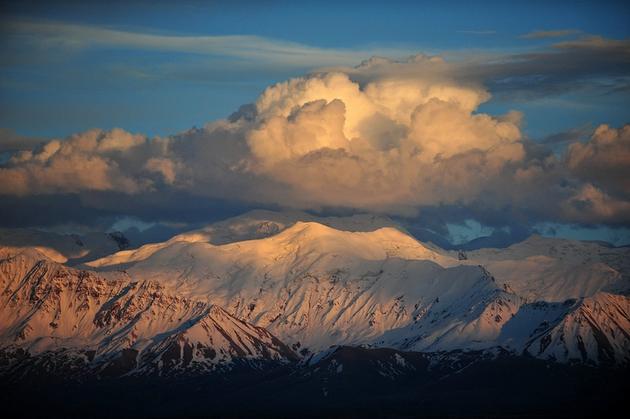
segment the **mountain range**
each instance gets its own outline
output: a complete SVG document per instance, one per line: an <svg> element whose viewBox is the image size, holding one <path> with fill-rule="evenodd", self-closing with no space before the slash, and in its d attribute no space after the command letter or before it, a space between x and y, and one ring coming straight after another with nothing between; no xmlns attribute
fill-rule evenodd
<svg viewBox="0 0 630 419"><path fill-rule="evenodd" d="M255 211L176 236L166 241L132 248L122 234L93 234L85 238L26 230L3 230L0 251L0 373L8 383L116 383L152 379L200 384L199 378L234 381L236 376L260 384L247 387L254 388L282 386L311 388L316 381L317 392L328 393L326 382L347 376L347 368L367 368L400 390L427 380L445 381L465 370L471 381L507 362L520 372L524 364L536 369L558 371L557 384L576 371L617 376L630 365L630 248L616 248L602 244L534 236L503 249L445 250L433 244L420 242L396 222L382 216L319 217L299 212ZM355 374L344 382L367 379Z"/></svg>

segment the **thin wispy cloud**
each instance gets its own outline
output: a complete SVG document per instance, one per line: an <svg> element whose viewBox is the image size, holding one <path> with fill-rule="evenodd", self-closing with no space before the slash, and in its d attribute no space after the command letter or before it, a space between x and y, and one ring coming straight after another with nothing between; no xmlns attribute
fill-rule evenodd
<svg viewBox="0 0 630 419"><path fill-rule="evenodd" d="M391 55L408 55L412 51L404 49L381 48L359 49L339 49L315 47L298 43L252 35L192 35L164 34L136 31L129 31L106 27L58 22L12 20L4 22L2 31L5 32L5 39L11 39L15 42L24 42L54 49L80 50L90 48L109 47L172 52L183 54L190 54L229 57L294 67L314 67L324 65L345 65L354 63L363 59L367 56L387 53Z"/></svg>
<svg viewBox="0 0 630 419"><path fill-rule="evenodd" d="M585 124L579 127L575 127L565 131L553 133L547 136L540 140L541 143L549 145L565 145L570 143L579 142L589 137L593 134L594 129L592 124Z"/></svg>
<svg viewBox="0 0 630 419"><path fill-rule="evenodd" d="M497 31L495 30L458 30L457 33L473 35L493 35L497 33Z"/></svg>
<svg viewBox="0 0 630 419"><path fill-rule="evenodd" d="M526 39L539 39L554 38L565 37L580 34L581 32L580 30L572 29L561 29L557 30L541 30L533 31L529 33L522 35L521 38Z"/></svg>

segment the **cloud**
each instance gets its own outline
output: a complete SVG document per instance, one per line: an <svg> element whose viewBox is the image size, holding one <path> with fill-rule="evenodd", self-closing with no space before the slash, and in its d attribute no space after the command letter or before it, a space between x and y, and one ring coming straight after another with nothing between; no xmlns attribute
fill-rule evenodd
<svg viewBox="0 0 630 419"><path fill-rule="evenodd" d="M367 55L379 53L379 49L361 50L349 50L315 47L293 42L250 35L183 35L165 34L146 31L131 31L99 26L52 21L19 20L11 19L3 21L2 30L6 44L17 43L26 44L29 48L44 52L48 50L79 51L90 48L116 48L155 51L166 51L184 54L206 55L233 58L298 68L315 67L324 64L330 65L347 65L358 61ZM389 53L408 54L406 50L395 51L390 48ZM12 55L16 55L16 51L12 51Z"/></svg>
<svg viewBox="0 0 630 419"><path fill-rule="evenodd" d="M65 140L52 140L31 150L20 151L11 157L7 163L0 168L0 194L16 195L20 196L37 194L78 193L84 191L119 191L131 194L153 188L154 181L149 174L156 171L155 164L149 164L155 156L166 153L167 142L158 138L151 140L141 135L134 135L120 129L116 129L109 131L93 130L74 135ZM144 167L147 159L150 167ZM164 168L160 172L164 176ZM148 169L143 173L142 168Z"/></svg>
<svg viewBox="0 0 630 419"><path fill-rule="evenodd" d="M445 51L444 54L450 58L448 64L439 56L431 57L434 62L432 66L421 65L411 62L397 62L379 57L371 58L356 68L339 67L326 69L346 72L362 84L381 77L397 78L401 79L420 78L431 84L446 77L457 81L458 85L467 87L484 85L484 90L491 93L495 101L500 100L514 102L519 102L586 91L590 95L601 95L614 93L623 95L627 93L630 82L630 39L612 39L591 35L584 35L577 38L518 53L485 51L475 51L474 55L459 51Z"/></svg>
<svg viewBox="0 0 630 419"><path fill-rule="evenodd" d="M459 33L473 35L493 35L497 33L497 31L495 30L458 30L457 32Z"/></svg>
<svg viewBox="0 0 630 419"><path fill-rule="evenodd" d="M383 212L411 217L454 207L453 217L467 217L489 225L503 220L521 231L521 226L508 220L623 223L630 222L627 180L628 128L598 127L588 143L573 142L564 156L555 155L545 144L536 144L524 137L521 130L523 114L514 111L499 116L479 112L479 106L490 98L489 92L475 79L463 76L459 65L446 62L439 57L420 55L397 61L374 57L356 67L322 70L268 87L254 104L244 106L226 120L220 120L168 137L151 138L117 129L109 131L92 130L15 153L7 163L0 165L0 194L5 200L17 199L27 203L30 197L79 196L81 205L101 213L119 213L141 217L152 211L165 219L181 219L183 211L202 213L208 208L224 205L230 207L285 207L315 210L338 209Z"/></svg>
<svg viewBox="0 0 630 419"><path fill-rule="evenodd" d="M591 182L608 193L626 199L630 199L630 125L626 125L618 129L601 124L594 132L589 141L585 143L577 142L570 145L567 151L566 160L567 165L574 174L587 182Z"/></svg>
<svg viewBox="0 0 630 419"><path fill-rule="evenodd" d="M176 164L171 160L167 158L163 158L151 157L144 166L145 169L150 172L154 172L159 174L162 176L165 183L171 185L175 182L176 176Z"/></svg>
<svg viewBox="0 0 630 419"><path fill-rule="evenodd" d="M540 140L541 143L549 145L560 145L577 142L592 135L593 131L591 124L587 124L579 127L572 128L566 131L558 132L546 136Z"/></svg>
<svg viewBox="0 0 630 419"><path fill-rule="evenodd" d="M45 142L45 139L41 138L29 137L23 136L18 134L12 130L4 128L0 128L0 153L8 152L12 152L31 149Z"/></svg>
<svg viewBox="0 0 630 419"><path fill-rule="evenodd" d="M289 205L358 207L367 209L412 212L418 205L472 201L483 187L484 179L498 175L508 164L522 160L524 153L521 143L520 114L514 113L498 118L472 112L489 96L480 86L464 86L444 75L440 78L373 76L374 65L388 65L385 62L362 64L350 74L338 72L320 73L278 84L267 89L256 103L256 119L253 129L245 134L252 154L247 160L247 169L289 186L293 192ZM432 73L433 67L443 68L444 62L430 57L414 57L405 63L391 63L394 68L406 65ZM362 84L353 77L365 80L366 72L370 72L370 81Z"/></svg>
<svg viewBox="0 0 630 419"><path fill-rule="evenodd" d="M621 224L630 222L630 202L614 198L604 192L591 184L586 184L573 196L563 204L568 216L575 221L589 223L616 222Z"/></svg>
<svg viewBox="0 0 630 419"><path fill-rule="evenodd" d="M615 91L624 94L630 81L630 40L620 40L588 35L573 40L555 43L548 48L517 54L498 55L494 57L485 57L479 61L470 60L461 64L458 71L462 79L482 80L495 97L511 99L527 100L579 91L590 91L589 94L607 94Z"/></svg>
<svg viewBox="0 0 630 419"><path fill-rule="evenodd" d="M119 80L162 82L166 80L181 80L234 82L249 79L265 80L283 78L300 72L335 67L346 68L366 57L384 55L405 58L418 49L407 45L370 46L349 48L328 48L251 35L204 35L161 33L149 30L130 30L93 25L82 25L64 22L4 19L0 31L4 41L0 49L2 66L15 66L21 63L45 65L64 63L69 55L97 49L167 52L180 55L177 60L140 60L128 59L118 62L110 60L89 75L72 74L71 84L84 76L92 82L97 75L103 84ZM461 50L443 51L455 62L449 66L449 71L458 73L458 82L470 81L483 82L496 98L527 100L549 95L564 94L574 90L596 89L606 93L624 93L630 84L630 41L609 39L571 29L532 32L523 36L529 38L551 38L573 35L578 37L522 53L477 51L473 54ZM492 30L470 30L459 32L480 35L492 34ZM406 71L400 67L396 71Z"/></svg>
<svg viewBox="0 0 630 419"><path fill-rule="evenodd" d="M526 39L542 39L564 37L580 34L581 31L574 29L560 29L558 30L543 30L535 31L522 35L521 38Z"/></svg>

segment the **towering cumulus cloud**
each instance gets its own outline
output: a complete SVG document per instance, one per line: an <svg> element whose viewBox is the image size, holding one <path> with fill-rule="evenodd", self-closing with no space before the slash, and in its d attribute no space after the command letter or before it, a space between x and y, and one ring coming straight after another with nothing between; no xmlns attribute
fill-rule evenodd
<svg viewBox="0 0 630 419"><path fill-rule="evenodd" d="M424 207L451 205L496 210L511 209L530 212L540 219L588 222L625 222L629 221L628 126L618 129L601 126L587 144L573 143L563 157L525 139L521 131L522 114L513 111L499 117L477 112L479 105L491 97L481 84L472 82L441 58L421 55L399 62L375 57L354 68L329 69L268 87L253 105L246 105L229 118L167 138L149 138L119 130L104 132L95 130L19 152L0 168L0 193L6 196L63 193L81 194L86 191L112 191L132 195L174 191L192 196L311 209L339 207L412 215Z"/></svg>
<svg viewBox="0 0 630 419"><path fill-rule="evenodd" d="M383 60L370 60L348 74L334 71L291 80L268 88L256 103L256 118L252 127L245 135L251 152L249 169L292 187L295 200L303 205L336 205L384 210L410 210L416 206L472 200L483 186L484 180L498 175L508 164L521 161L524 155L519 126L520 114L514 113L498 118L472 112L490 95L478 86L464 86L449 78L447 70L438 77L439 70L448 68L441 59L419 56L405 64L418 70L405 74L388 74L387 67L399 68L401 64Z"/></svg>

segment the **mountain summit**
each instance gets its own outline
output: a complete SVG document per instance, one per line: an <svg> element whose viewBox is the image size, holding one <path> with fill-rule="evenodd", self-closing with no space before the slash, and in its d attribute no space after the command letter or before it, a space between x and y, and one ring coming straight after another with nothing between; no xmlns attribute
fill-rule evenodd
<svg viewBox="0 0 630 419"><path fill-rule="evenodd" d="M384 220L365 217L335 218L327 222L297 221L288 215L265 212L255 212L177 236L168 241L118 253L87 263L89 267L103 271L124 269L136 280L154 281L175 292L223 307L232 315L267 329L289 344L304 351L316 352L338 344L384 346L410 350L434 351L504 347L516 352L562 361L576 360L598 363L598 356L583 356L572 351L533 351L531 340L548 326L559 324L577 308L610 292L624 304L630 282L627 263L629 249L605 247L596 243L584 243L534 237L504 249L485 249L459 254L421 243L396 225L382 226ZM615 355L601 359L627 362L626 335L600 325L599 318L592 322L593 331L573 329L567 331L560 343L588 339L583 333L601 336L593 345L614 348ZM543 315L527 315L537 304L566 307L564 311L551 308ZM246 240L227 239L228 232L245 232ZM222 231L220 242L213 241L212 234Z"/></svg>

